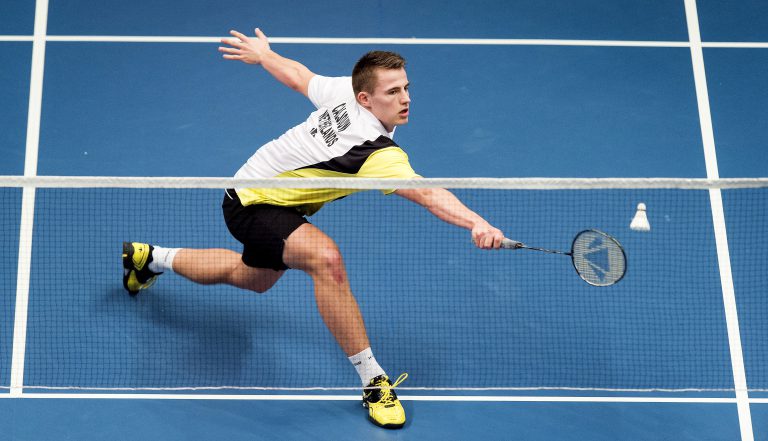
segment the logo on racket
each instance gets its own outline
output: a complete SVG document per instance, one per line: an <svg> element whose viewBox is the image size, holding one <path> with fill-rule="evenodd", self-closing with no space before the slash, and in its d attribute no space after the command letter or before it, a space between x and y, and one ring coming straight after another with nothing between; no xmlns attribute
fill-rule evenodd
<svg viewBox="0 0 768 441"><path fill-rule="evenodd" d="M605 280L605 276L611 269L608 247L601 236L596 236L587 246L583 256L594 273L594 274L601 282Z"/></svg>

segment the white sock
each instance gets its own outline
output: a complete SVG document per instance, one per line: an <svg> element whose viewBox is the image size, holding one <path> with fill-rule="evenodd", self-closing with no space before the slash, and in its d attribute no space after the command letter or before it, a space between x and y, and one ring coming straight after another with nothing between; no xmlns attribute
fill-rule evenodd
<svg viewBox="0 0 768 441"><path fill-rule="evenodd" d="M370 380L380 375L385 375L384 370L380 367L372 353L370 346L359 353L348 358L355 368L361 379L363 386L367 386L370 382Z"/></svg>
<svg viewBox="0 0 768 441"><path fill-rule="evenodd" d="M175 257L180 248L166 248L155 246L152 253L153 260L149 263L149 270L158 273L168 271L173 271L172 264Z"/></svg>

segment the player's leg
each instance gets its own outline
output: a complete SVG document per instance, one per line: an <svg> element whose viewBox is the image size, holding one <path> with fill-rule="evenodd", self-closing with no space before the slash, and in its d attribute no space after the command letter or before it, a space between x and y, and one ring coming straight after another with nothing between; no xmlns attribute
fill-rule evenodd
<svg viewBox="0 0 768 441"><path fill-rule="evenodd" d="M304 224L288 237L282 258L288 267L301 270L311 276L314 282L315 298L320 313L326 325L334 336L344 352L349 356L356 354L370 346L362 316L355 298L352 294L341 254L333 240L312 224Z"/></svg>
<svg viewBox="0 0 768 441"><path fill-rule="evenodd" d="M167 271L173 271L199 284L227 284L261 293L273 286L287 268L281 261L285 238L300 225L307 222L298 212L281 207L259 206L243 206L234 190L228 190L224 196L222 206L225 222L232 235L243 244L243 254L224 249L163 248L141 243L123 243L124 287L133 295L151 286L159 275Z"/></svg>
<svg viewBox="0 0 768 441"><path fill-rule="evenodd" d="M172 268L174 272L194 282L201 284L227 284L240 288L262 293L266 291L274 285L284 272L266 268L253 268L244 264L241 254L227 249L192 249L184 248L179 250L173 261Z"/></svg>
<svg viewBox="0 0 768 441"><path fill-rule="evenodd" d="M263 268L256 268L245 265L241 254L225 249L191 249L187 248L175 249L156 247L148 244L126 242L123 246L124 286L132 295L136 295L139 291L150 287L159 275L167 271L172 271L194 282L201 284L227 284L240 288L262 293L271 288L285 271Z"/></svg>
<svg viewBox="0 0 768 441"><path fill-rule="evenodd" d="M375 360L371 350L363 319L357 303L351 291L342 256L333 240L317 228L310 224L303 224L287 238L283 259L289 267L302 270L312 277L315 289L315 297L318 309L326 325L357 370L365 389L363 395L363 404L368 410L369 419L375 424L387 428L401 428L405 422L405 412L393 388L407 376L403 376L393 384Z"/></svg>

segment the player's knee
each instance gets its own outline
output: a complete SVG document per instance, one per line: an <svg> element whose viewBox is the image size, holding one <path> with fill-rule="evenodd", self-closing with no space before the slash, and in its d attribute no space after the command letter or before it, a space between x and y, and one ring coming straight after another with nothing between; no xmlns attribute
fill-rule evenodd
<svg viewBox="0 0 768 441"><path fill-rule="evenodd" d="M342 255L336 246L326 246L318 250L316 254L316 271L319 275L332 278L335 282L340 283L345 282L346 276Z"/></svg>
<svg viewBox="0 0 768 441"><path fill-rule="evenodd" d="M327 246L320 249L317 254L317 259L319 264L322 268L333 269L343 269L343 259L338 249L334 246Z"/></svg>

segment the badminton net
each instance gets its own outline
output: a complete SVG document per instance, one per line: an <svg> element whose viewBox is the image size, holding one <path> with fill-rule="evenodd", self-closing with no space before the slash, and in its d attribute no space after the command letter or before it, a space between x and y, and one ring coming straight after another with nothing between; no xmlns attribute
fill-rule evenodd
<svg viewBox="0 0 768 441"><path fill-rule="evenodd" d="M562 179L279 180L237 181L229 179L173 178L0 177L0 218L2 222L0 360L0 385L5 388L123 390L228 389L359 389L359 379L318 313L311 278L300 271L288 271L267 293L259 294L224 285L201 286L172 273L162 274L155 285L133 298L122 287L121 242L138 241L166 247L242 249L228 232L220 212L225 187L354 187L359 190L446 187L470 208L513 239L549 249L569 249L575 233L593 227L615 236L624 246L629 263L625 278L615 286L595 288L580 280L567 257L520 250L480 250L473 246L468 231L443 223L421 207L395 195L383 196L380 191L363 191L327 205L308 219L338 244L377 360L391 376L408 371L410 380L401 389L540 389L726 391L735 389L728 321L717 233L727 240L748 389L768 390L768 279L766 249L768 245L768 180ZM646 205L651 231L637 232L628 228L640 201ZM714 195L722 196L724 218L711 208Z"/></svg>

